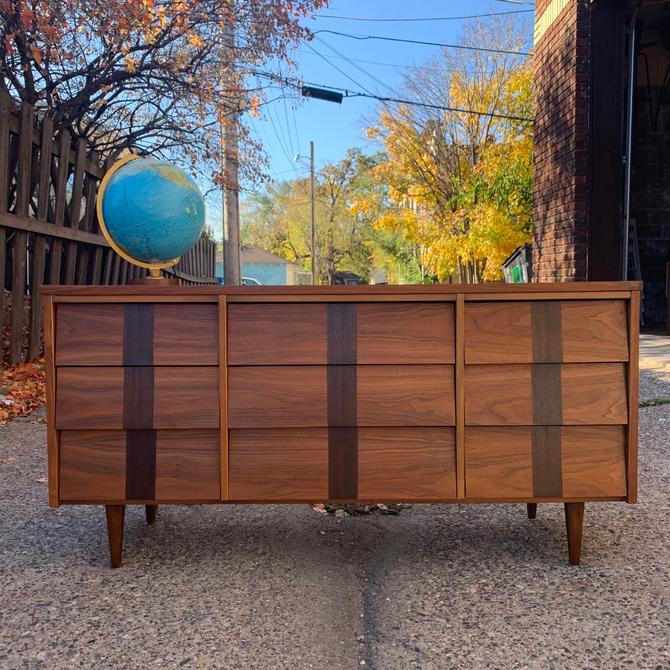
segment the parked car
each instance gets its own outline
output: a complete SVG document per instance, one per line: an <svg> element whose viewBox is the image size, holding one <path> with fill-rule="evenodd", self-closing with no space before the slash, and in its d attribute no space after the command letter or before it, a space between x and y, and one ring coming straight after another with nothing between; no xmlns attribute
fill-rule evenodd
<svg viewBox="0 0 670 670"><path fill-rule="evenodd" d="M248 277L242 277L241 280L241 285L246 286L259 286L264 284L260 281L254 278Z"/></svg>

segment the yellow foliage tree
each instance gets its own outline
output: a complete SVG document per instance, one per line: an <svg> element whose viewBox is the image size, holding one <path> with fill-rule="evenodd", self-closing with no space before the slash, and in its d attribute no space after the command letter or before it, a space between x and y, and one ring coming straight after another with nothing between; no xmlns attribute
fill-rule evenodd
<svg viewBox="0 0 670 670"><path fill-rule="evenodd" d="M412 97L426 104L424 108L401 105L381 111L377 124L368 130L370 137L381 140L386 158L375 169L377 177L388 184L388 194L396 206L373 221L377 228L400 233L422 251L421 263L438 280L482 281L501 278L501 262L517 247L529 241L531 236L532 156L531 106L531 67L529 61L517 54L523 47L522 32L514 23L496 20L486 23L475 23L464 33L463 44L487 45L508 53L491 54L479 51L453 53L448 50L429 68L417 69L405 82ZM484 112L477 114L454 111L435 112L435 106Z"/></svg>

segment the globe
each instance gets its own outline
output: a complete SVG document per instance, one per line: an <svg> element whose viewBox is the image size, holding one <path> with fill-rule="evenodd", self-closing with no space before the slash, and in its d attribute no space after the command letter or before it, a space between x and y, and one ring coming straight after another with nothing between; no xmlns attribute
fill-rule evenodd
<svg viewBox="0 0 670 670"><path fill-rule="evenodd" d="M113 247L134 262L145 267L165 267L173 264L198 241L205 223L205 206L203 197L196 183L181 169L163 160L126 157L115 164L102 182L98 199L98 211L102 229Z"/></svg>

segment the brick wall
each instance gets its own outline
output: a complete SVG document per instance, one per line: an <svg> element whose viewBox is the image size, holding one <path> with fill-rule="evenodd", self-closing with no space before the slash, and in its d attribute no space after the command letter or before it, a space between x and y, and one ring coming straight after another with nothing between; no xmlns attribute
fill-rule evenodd
<svg viewBox="0 0 670 670"><path fill-rule="evenodd" d="M535 101L534 152L534 208L533 276L535 281L562 281L585 280L587 271L587 232L589 173L589 67L590 21L588 0L569 0L566 6L539 39L534 48L534 97ZM537 0L536 15L538 19L551 4L551 0Z"/></svg>

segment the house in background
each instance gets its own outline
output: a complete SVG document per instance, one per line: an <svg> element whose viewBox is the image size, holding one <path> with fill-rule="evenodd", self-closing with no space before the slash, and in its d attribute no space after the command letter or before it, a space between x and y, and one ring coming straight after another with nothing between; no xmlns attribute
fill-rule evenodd
<svg viewBox="0 0 670 670"><path fill-rule="evenodd" d="M295 277L298 266L294 263L282 257L252 245L242 245L240 255L241 277L253 279L265 285L295 285ZM218 252L216 256L216 277L218 283L223 283L223 252Z"/></svg>
<svg viewBox="0 0 670 670"><path fill-rule="evenodd" d="M657 0L537 0L534 55L534 136L535 148L533 278L540 281L561 281L643 279L644 283L643 311L646 324L662 324L668 317L666 286L670 257L670 3Z"/></svg>

